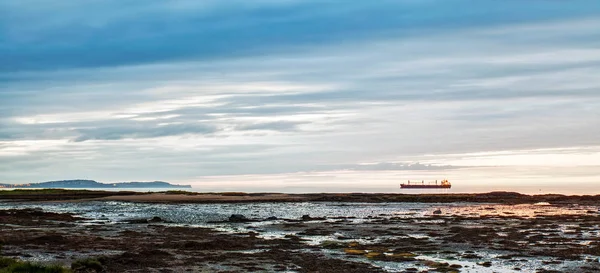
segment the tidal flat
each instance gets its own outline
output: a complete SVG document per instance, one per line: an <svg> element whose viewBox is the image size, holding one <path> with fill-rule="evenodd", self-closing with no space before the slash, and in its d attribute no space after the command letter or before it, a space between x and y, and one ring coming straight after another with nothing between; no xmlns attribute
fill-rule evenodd
<svg viewBox="0 0 600 273"><path fill-rule="evenodd" d="M44 264L59 264L76 272L600 272L600 205L587 198L556 199L524 198L519 202L492 200L481 202L455 200L451 202L370 202L295 200L280 202L269 200L234 202L153 202L149 200L121 200L125 195L114 198L97 197L83 200L49 201L11 199L0 202L0 238L3 256Z"/></svg>

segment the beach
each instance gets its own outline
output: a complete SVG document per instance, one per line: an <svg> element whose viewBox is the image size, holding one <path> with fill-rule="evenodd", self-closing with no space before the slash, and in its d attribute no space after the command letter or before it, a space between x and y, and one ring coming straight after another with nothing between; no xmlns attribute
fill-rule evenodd
<svg viewBox="0 0 600 273"><path fill-rule="evenodd" d="M497 193L460 195L334 194L306 194L186 193L182 192L146 193L124 192L120 193L56 191L3 195L0 204L0 235L3 256L45 264L59 264L76 272L596 272L600 270L600 218L598 196L532 196L513 193Z"/></svg>

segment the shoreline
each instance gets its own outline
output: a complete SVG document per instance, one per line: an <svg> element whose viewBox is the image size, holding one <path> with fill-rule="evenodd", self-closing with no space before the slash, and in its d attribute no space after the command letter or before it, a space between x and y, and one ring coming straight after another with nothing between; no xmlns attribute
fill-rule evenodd
<svg viewBox="0 0 600 273"><path fill-rule="evenodd" d="M530 195L513 192L497 192L464 194L444 193L427 194L389 193L300 193L296 194L278 193L213 192L205 193L180 191L148 192L118 191L86 190L41 189L39 190L12 190L0 191L0 201L9 202L18 202L22 201L29 202L64 201L118 201L148 203L167 203L171 204L186 203L254 203L277 202L285 203L306 202L335 202L390 203L455 203L459 202L482 203L520 204L546 202L556 204L583 204L600 202L600 195L568 195L552 194Z"/></svg>
<svg viewBox="0 0 600 273"><path fill-rule="evenodd" d="M113 202L39 203L32 202L28 205L4 203L0 213L0 234L3 258L14 262L61 266L68 273L111 272L332 272L461 272L468 273L491 272L600 272L600 242L597 228L600 224L599 204L589 206L516 204L458 204L440 209L436 204L335 204L325 203L297 204L261 203L176 206L141 203L131 206Z"/></svg>

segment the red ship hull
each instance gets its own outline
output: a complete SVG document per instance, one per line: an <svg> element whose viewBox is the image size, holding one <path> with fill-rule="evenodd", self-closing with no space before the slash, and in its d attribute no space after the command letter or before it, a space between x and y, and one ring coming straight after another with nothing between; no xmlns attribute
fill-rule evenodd
<svg viewBox="0 0 600 273"><path fill-rule="evenodd" d="M446 189L451 188L451 185L427 185L409 184L401 184L400 186L401 188L412 189L438 189L442 188Z"/></svg>

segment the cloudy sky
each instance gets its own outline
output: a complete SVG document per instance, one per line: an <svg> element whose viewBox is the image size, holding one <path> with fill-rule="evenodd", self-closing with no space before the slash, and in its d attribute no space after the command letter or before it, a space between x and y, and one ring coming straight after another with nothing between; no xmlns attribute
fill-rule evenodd
<svg viewBox="0 0 600 273"><path fill-rule="evenodd" d="M600 0L515 0L380 0L374 1L320 0L176 0L0 1L0 182L15 183L84 178L106 182L159 180L192 184L202 190L297 191L398 191L399 181L449 178L459 191L514 190L526 192L600 192Z"/></svg>

